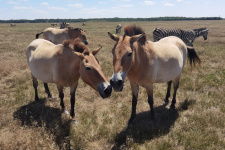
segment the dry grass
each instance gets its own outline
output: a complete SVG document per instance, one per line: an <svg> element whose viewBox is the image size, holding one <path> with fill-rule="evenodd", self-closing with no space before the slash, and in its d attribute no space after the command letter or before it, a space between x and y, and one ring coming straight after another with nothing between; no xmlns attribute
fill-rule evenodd
<svg viewBox="0 0 225 150"><path fill-rule="evenodd" d="M56 88L53 84L49 86L56 99L47 99L41 81L38 88L41 100L39 103L34 102L34 92L30 75L25 56L26 47L35 38L35 34L41 31L51 24L19 24L15 27L12 27L8 24L0 24L0 101L0 150L21 149L100 149L153 149L157 150L172 149L216 149L225 149L225 103L224 99L225 95L225 34L224 25L225 21L176 21L172 22L122 22L122 25L137 24L141 26L147 34L149 40L152 40L152 31L157 27L170 28L175 27L183 29L191 29L203 27L210 28L208 40L204 42L202 37L198 39L193 43L202 61L201 67L191 69L190 65L186 65L182 75L177 95L176 111L171 111L167 106L163 105L163 101L166 91L166 84L154 84L154 107L156 114L156 121L150 121L149 116L149 107L147 101L147 96L145 90L141 88L139 94L139 99L137 107L137 118L134 126L128 128L126 125L131 113L131 94L129 82L125 83L124 91L120 93L113 92L111 97L103 100L94 90L80 81L77 89L75 111L79 125L71 124L67 115L61 114L58 95ZM112 57L111 50L115 43L108 37L107 32L115 33L115 28L118 23L100 22L87 22L87 26L81 26L81 23L72 24L73 27L80 27L86 30L89 42L89 47L93 50L100 45L104 46L97 56L102 64L103 71L109 80L112 74ZM69 89L65 89L65 104L68 109L70 107L69 98Z"/></svg>

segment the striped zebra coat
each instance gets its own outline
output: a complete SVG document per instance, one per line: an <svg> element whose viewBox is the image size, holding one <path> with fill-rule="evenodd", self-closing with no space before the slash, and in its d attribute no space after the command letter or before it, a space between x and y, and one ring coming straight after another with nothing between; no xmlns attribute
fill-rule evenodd
<svg viewBox="0 0 225 150"><path fill-rule="evenodd" d="M154 42L158 41L163 38L166 37L170 36L174 36L178 37L183 40L184 43L188 46L193 46L193 42L195 39L196 38L200 36L204 36L203 37L205 41L207 39L208 31L210 29L205 28L201 28L192 30L183 30L175 28L171 29L167 29L157 28L153 31L153 34Z"/></svg>

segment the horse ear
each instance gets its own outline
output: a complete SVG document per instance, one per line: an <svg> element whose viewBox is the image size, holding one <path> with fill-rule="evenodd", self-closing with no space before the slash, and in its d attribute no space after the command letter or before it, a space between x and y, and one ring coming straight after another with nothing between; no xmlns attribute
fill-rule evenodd
<svg viewBox="0 0 225 150"><path fill-rule="evenodd" d="M83 53L76 52L72 52L82 60L84 57Z"/></svg>
<svg viewBox="0 0 225 150"><path fill-rule="evenodd" d="M99 48L92 51L92 54L95 56L99 51L102 47L103 46L99 47Z"/></svg>
<svg viewBox="0 0 225 150"><path fill-rule="evenodd" d="M119 41L119 36L117 35L111 34L109 31L108 34L112 40L113 39L115 41Z"/></svg>
<svg viewBox="0 0 225 150"><path fill-rule="evenodd" d="M145 33L141 33L143 34L136 35L131 37L130 42L132 44L140 39L144 36L145 36Z"/></svg>

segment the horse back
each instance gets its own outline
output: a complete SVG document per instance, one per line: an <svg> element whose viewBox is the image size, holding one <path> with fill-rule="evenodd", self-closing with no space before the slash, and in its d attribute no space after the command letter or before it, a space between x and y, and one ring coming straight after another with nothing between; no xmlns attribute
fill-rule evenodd
<svg viewBox="0 0 225 150"><path fill-rule="evenodd" d="M69 39L68 29L62 29L52 28L48 28L44 30L43 35L44 39L45 39L52 42L52 43L57 44L62 44L64 40Z"/></svg>

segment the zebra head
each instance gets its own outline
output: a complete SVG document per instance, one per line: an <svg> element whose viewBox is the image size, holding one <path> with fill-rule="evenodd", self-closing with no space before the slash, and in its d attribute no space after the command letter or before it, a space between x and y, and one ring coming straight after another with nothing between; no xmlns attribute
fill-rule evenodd
<svg viewBox="0 0 225 150"><path fill-rule="evenodd" d="M204 40L207 40L207 37L209 29L207 28L201 28L197 29L192 30L195 32L196 36L196 37L203 36Z"/></svg>
<svg viewBox="0 0 225 150"><path fill-rule="evenodd" d="M200 31L205 41L206 39L207 41L207 37L209 29L205 29L205 30Z"/></svg>

